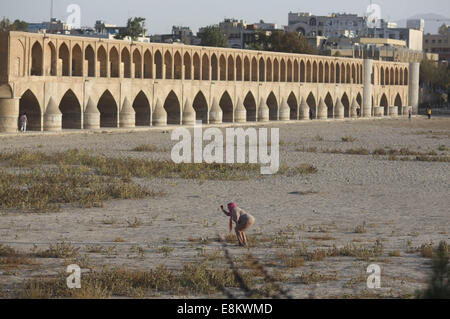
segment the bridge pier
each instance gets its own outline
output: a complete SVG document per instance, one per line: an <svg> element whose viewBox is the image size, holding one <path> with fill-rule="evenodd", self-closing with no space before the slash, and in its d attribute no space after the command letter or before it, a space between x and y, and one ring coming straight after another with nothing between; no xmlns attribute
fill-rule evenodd
<svg viewBox="0 0 450 319"><path fill-rule="evenodd" d="M279 120L282 121L286 121L290 120L290 109L285 99L283 98L281 103L280 105L279 116Z"/></svg>
<svg viewBox="0 0 450 319"><path fill-rule="evenodd" d="M326 120L328 117L328 108L324 102L322 98L320 98L318 106L318 110L317 119L322 120Z"/></svg>
<svg viewBox="0 0 450 319"><path fill-rule="evenodd" d="M123 103L122 108L119 114L119 127L124 128L134 128L135 126L135 120L136 114L128 99L126 97Z"/></svg>
<svg viewBox="0 0 450 319"><path fill-rule="evenodd" d="M260 101L258 108L258 121L261 122L268 122L269 120L269 109L263 98L261 98Z"/></svg>
<svg viewBox="0 0 450 319"><path fill-rule="evenodd" d="M62 114L58 107L54 101L53 98L50 98L49 102L46 109L44 116L44 124L43 122L44 131L49 131L54 132L61 131L62 129Z"/></svg>
<svg viewBox="0 0 450 319"><path fill-rule="evenodd" d="M218 103L216 98L214 98L213 101L211 109L209 115L209 123L212 124L218 124L222 123L223 115L222 109L220 107Z"/></svg>
<svg viewBox="0 0 450 319"><path fill-rule="evenodd" d="M247 122L247 112L243 104L239 98L237 104L235 111L235 122L238 123L243 123Z"/></svg>
<svg viewBox="0 0 450 319"><path fill-rule="evenodd" d="M160 126L166 126L167 124L167 113L162 104L159 98L156 103L155 109L153 115L153 125L157 127Z"/></svg>
<svg viewBox="0 0 450 319"><path fill-rule="evenodd" d="M191 99L186 99L184 109L182 115L182 124L185 125L194 125L196 121L196 116L195 111L190 100Z"/></svg>
<svg viewBox="0 0 450 319"><path fill-rule="evenodd" d="M100 113L97 107L93 102L91 98L89 98L86 108L83 114L84 118L84 129L99 129L100 127Z"/></svg>
<svg viewBox="0 0 450 319"><path fill-rule="evenodd" d="M309 110L310 110L309 106L304 98L302 98L301 101L299 108L299 119L302 120L308 120L310 119L309 114Z"/></svg>
<svg viewBox="0 0 450 319"><path fill-rule="evenodd" d="M340 98L337 98L335 105L334 118L337 119L344 119L345 111L344 105L342 103Z"/></svg>
<svg viewBox="0 0 450 319"><path fill-rule="evenodd" d="M19 107L20 99L18 98L0 98L0 132L17 132L18 130Z"/></svg>

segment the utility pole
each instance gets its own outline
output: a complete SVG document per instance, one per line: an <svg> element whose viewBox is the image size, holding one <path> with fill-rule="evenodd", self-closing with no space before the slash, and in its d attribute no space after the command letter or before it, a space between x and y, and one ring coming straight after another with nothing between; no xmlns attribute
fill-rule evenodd
<svg viewBox="0 0 450 319"><path fill-rule="evenodd" d="M51 0L50 13L50 21L52 21L53 17L53 0Z"/></svg>

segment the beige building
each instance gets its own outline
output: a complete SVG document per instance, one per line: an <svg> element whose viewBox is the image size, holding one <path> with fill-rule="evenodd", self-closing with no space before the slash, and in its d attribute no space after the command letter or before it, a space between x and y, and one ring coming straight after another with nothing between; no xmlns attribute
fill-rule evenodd
<svg viewBox="0 0 450 319"><path fill-rule="evenodd" d="M208 123L284 120L308 120L310 111L314 119L336 119L378 116L396 116L406 114L410 106L416 112L418 99L418 64L397 63L368 60L219 48L95 39L82 37L12 32L0 33L0 131L16 132L19 114L26 112L29 119L29 128L33 130L92 129L111 127L157 126L193 124L196 119Z"/></svg>

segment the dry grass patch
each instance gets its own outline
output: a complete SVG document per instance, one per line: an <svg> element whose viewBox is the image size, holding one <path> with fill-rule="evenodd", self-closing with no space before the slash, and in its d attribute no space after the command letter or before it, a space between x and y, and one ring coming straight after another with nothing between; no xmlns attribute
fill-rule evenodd
<svg viewBox="0 0 450 319"><path fill-rule="evenodd" d="M357 139L351 136L346 136L341 138L342 142L353 142L357 140Z"/></svg>
<svg viewBox="0 0 450 319"><path fill-rule="evenodd" d="M313 271L309 271L311 272L302 273L299 278L301 283L304 284L308 285L314 283L332 281L336 281L337 279L337 273L331 274L324 274L319 272Z"/></svg>
<svg viewBox="0 0 450 319"><path fill-rule="evenodd" d="M139 145L133 149L132 150L132 151L139 152L167 152L170 150L167 148L162 148L154 145L148 144L143 144Z"/></svg>

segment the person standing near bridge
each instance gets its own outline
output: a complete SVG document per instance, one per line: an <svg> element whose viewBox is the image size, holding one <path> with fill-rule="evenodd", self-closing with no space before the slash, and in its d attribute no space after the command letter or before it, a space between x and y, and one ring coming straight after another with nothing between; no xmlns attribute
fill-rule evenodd
<svg viewBox="0 0 450 319"><path fill-rule="evenodd" d="M24 113L20 116L19 120L20 130L22 132L26 132L27 121L27 117L26 113Z"/></svg>
<svg viewBox="0 0 450 319"><path fill-rule="evenodd" d="M236 203L230 203L227 205L229 211L226 211L222 204L220 207L226 216L230 216L229 228L231 233L232 229L232 224L233 220L236 223L235 230L238 241L240 246L247 246L247 239L245 233L254 223L255 219L253 216L237 206Z"/></svg>
<svg viewBox="0 0 450 319"><path fill-rule="evenodd" d="M428 119L432 119L431 118L432 111L431 113L431 107L429 106L428 105L427 110Z"/></svg>

